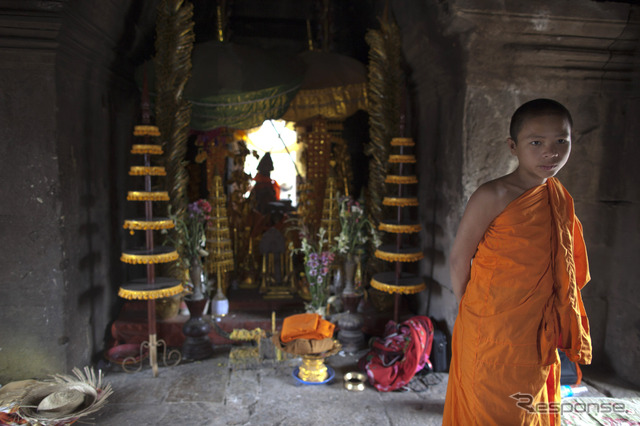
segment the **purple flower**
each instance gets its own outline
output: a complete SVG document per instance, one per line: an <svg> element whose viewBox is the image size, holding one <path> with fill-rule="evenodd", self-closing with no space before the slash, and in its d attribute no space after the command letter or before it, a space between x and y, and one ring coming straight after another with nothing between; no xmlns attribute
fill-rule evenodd
<svg viewBox="0 0 640 426"><path fill-rule="evenodd" d="M309 275L313 277L317 276L318 274L318 273L317 269L314 268L309 270Z"/></svg>
<svg viewBox="0 0 640 426"><path fill-rule="evenodd" d="M200 210L197 202L193 202L188 205L188 211L191 212L196 213L200 213Z"/></svg>

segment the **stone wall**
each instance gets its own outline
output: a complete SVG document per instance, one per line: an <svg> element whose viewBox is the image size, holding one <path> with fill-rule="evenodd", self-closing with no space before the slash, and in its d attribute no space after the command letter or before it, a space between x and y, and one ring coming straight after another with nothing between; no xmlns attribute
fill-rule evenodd
<svg viewBox="0 0 640 426"><path fill-rule="evenodd" d="M134 119L139 116L136 89L131 79L133 67L120 46L131 38L126 6L121 9L108 2L73 2L64 10L56 66L57 114L57 142L60 165L61 206L60 229L63 241L64 258L62 269L66 294L64 302L68 347L74 349L67 354L67 369L84 364L105 347L105 338L117 299L117 289L123 278L123 265L118 261L123 234L122 223L124 217L128 153Z"/></svg>
<svg viewBox="0 0 640 426"><path fill-rule="evenodd" d="M126 40L125 25L129 4L52 1L2 5L9 9L3 17L3 34L13 35L1 39L0 60L0 132L2 155L2 181L0 189L1 229L3 240L0 274L3 296L0 301L0 383L21 378L45 377L49 374L66 372L91 363L93 355L102 350L122 270L118 260L122 235L121 220L125 194L123 183L125 158L136 110L136 90L130 78L131 65L116 56L116 46Z"/></svg>
<svg viewBox="0 0 640 426"><path fill-rule="evenodd" d="M558 176L574 196L577 214L583 222L591 263L592 280L582 293L591 320L595 366L613 368L616 373L638 384L640 379L635 366L640 360L640 323L638 294L632 286L639 278L633 260L640 251L638 216L638 168L630 164L639 152L636 136L638 109L638 37L639 9L626 4L600 3L585 1L569 4L551 1L515 2L469 1L442 2L428 8L423 2L394 3L394 12L403 31L405 55L410 67L415 100L414 119L418 125L414 134L420 143L421 179L421 214L427 227L423 244L428 255L423 264L423 274L433 280L428 292L419 297L423 311L446 323L451 331L457 310L450 286L447 259L464 206L471 193L483 182L507 173L516 166L506 147L509 118L517 106L533 98L548 97L559 100L573 112L574 120L572 158Z"/></svg>
<svg viewBox="0 0 640 426"><path fill-rule="evenodd" d="M61 269L63 254L59 224L60 210L59 160L55 138L57 131L56 115L55 63L57 43L55 39L61 23L57 13L32 12L13 16L12 29L32 35L29 40L7 37L1 38L0 63L0 183L0 233L2 237L2 253L0 257L0 281L2 288L0 307L0 381L4 383L7 378L27 377L65 369L66 352L63 339L64 320L61 307L65 298L64 275Z"/></svg>

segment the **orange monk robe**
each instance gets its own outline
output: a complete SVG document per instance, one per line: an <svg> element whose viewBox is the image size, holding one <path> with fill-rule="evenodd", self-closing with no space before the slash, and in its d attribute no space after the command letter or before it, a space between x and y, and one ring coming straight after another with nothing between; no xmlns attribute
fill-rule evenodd
<svg viewBox="0 0 640 426"><path fill-rule="evenodd" d="M287 343L297 339L305 339L320 340L332 337L335 328L334 324L322 318L319 314L311 313L304 313L289 316L284 319L283 322L280 338L283 343Z"/></svg>
<svg viewBox="0 0 640 426"><path fill-rule="evenodd" d="M532 188L508 205L500 215L489 225L473 259L469 282L460 304L452 339L452 358L443 421L443 425L560 425L560 415L532 411L543 407L540 403L560 403L560 366L556 348L562 348L571 360L586 364L591 362L591 345L588 322L579 290L589 281L588 265L581 224L575 215L572 198L556 178L549 178L545 184Z"/></svg>

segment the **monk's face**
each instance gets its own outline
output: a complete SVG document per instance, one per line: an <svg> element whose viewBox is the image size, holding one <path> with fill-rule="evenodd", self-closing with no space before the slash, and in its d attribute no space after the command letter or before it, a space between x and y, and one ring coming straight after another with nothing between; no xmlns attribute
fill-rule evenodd
<svg viewBox="0 0 640 426"><path fill-rule="evenodd" d="M543 182L549 177L556 175L566 163L569 157L571 149L571 130L569 122L564 116L556 114L550 114L531 117L525 120L521 129L517 136L517 142L509 138L509 145L512 153L517 156L519 163L518 170L534 179L540 178Z"/></svg>

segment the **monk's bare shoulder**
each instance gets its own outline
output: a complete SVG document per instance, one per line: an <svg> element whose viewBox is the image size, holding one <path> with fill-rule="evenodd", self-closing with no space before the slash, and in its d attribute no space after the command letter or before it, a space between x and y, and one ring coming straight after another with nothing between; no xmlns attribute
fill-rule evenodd
<svg viewBox="0 0 640 426"><path fill-rule="evenodd" d="M501 213L511 200L510 193L508 189L508 185L505 181L504 177L483 183L473 194L469 200L468 207L474 210L475 212L483 217L483 222L488 223L490 222Z"/></svg>
<svg viewBox="0 0 640 426"><path fill-rule="evenodd" d="M509 174L485 183L477 189L478 197L482 199L484 207L490 211L494 219L497 216L513 201L523 194L526 190L515 183L512 174Z"/></svg>
<svg viewBox="0 0 640 426"><path fill-rule="evenodd" d="M506 207L511 201L517 197L509 180L508 175L503 177L484 183L473 193L468 202L466 208L459 226L452 254L459 254L462 259L466 262L467 257L470 260L487 229L494 220Z"/></svg>

